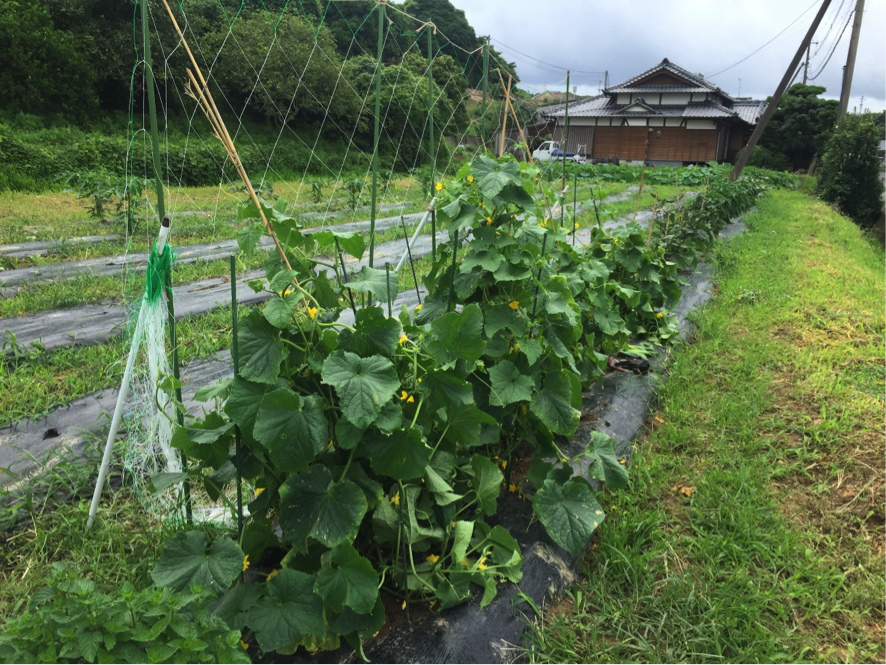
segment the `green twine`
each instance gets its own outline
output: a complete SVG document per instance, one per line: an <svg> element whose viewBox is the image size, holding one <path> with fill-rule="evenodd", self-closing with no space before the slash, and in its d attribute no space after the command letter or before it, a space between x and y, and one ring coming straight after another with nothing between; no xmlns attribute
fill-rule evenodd
<svg viewBox="0 0 886 665"><path fill-rule="evenodd" d="M147 267L145 293L144 300L149 304L153 304L159 299L166 284L175 258L175 252L171 246L167 243L162 255L157 254L157 244L155 243L150 254Z"/></svg>

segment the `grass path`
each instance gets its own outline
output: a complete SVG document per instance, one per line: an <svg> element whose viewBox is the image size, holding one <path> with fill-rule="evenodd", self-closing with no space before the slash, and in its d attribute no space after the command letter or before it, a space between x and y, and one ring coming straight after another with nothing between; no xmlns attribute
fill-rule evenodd
<svg viewBox="0 0 886 665"><path fill-rule="evenodd" d="M778 191L767 196L747 221L751 230L717 252L719 294L701 317L694 342L675 353L662 389L660 408L632 466L632 486L606 498L608 518L586 560L585 578L532 629L529 657L533 662L883 662L884 653L884 253L863 238L855 225L800 192Z"/></svg>

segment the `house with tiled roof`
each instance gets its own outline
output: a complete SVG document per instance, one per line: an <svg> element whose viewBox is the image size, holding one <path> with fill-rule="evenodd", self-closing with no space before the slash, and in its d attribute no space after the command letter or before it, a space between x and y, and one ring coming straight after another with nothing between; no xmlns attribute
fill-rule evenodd
<svg viewBox="0 0 886 665"><path fill-rule="evenodd" d="M544 115L557 124L551 136L562 143L563 127L567 123L567 151L582 154L589 158L617 157L621 161L657 164L682 165L712 161L732 161L737 153L745 144L766 107L766 101L732 97L699 74L695 74L672 63L666 57L661 63L622 83L604 89L601 95L569 105L567 122L566 108L554 109Z"/></svg>

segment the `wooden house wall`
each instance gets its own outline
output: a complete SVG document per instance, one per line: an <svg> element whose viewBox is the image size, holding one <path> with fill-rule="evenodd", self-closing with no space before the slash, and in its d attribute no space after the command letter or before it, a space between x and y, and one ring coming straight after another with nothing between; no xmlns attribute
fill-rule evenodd
<svg viewBox="0 0 886 665"><path fill-rule="evenodd" d="M650 128L642 127L626 127L597 127L593 152L594 159L615 156L623 160L642 160L646 158L650 160L696 162L716 160L718 130L691 130L673 127ZM649 143L648 156L645 150L645 142L648 137Z"/></svg>

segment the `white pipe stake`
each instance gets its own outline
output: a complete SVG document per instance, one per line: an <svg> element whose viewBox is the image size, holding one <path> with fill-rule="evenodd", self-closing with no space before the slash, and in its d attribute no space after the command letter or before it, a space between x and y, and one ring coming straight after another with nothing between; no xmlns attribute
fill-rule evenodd
<svg viewBox="0 0 886 665"><path fill-rule="evenodd" d="M417 227L412 239L409 243L409 247L407 247L397 265L394 269L395 273L399 271L406 259L409 253L409 248L413 247L425 224L429 218L433 210L435 210L435 205L436 199L432 198L424 214Z"/></svg>
<svg viewBox="0 0 886 665"><path fill-rule="evenodd" d="M138 355L144 324L143 313L145 302L140 309L135 332L129 354L110 429L104 450L103 457L90 508L86 529L90 530L93 524L102 492L102 488L107 474L114 442L118 433L136 359Z"/></svg>

